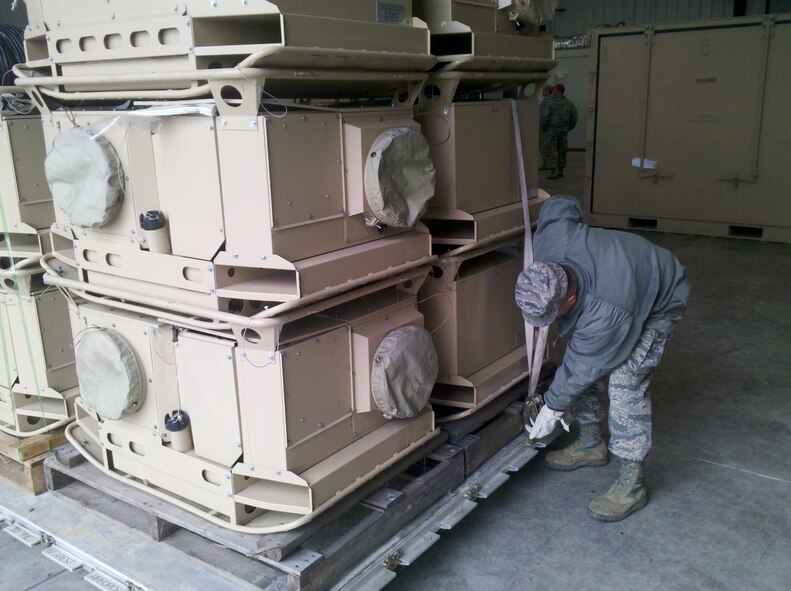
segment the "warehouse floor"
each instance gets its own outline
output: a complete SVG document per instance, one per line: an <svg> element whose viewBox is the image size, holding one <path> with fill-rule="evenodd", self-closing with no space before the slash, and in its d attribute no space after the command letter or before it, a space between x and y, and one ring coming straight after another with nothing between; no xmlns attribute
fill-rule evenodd
<svg viewBox="0 0 791 591"><path fill-rule="evenodd" d="M644 236L673 251L687 267L693 283L693 299L654 379L654 448L646 463L651 500L647 507L619 524L601 524L586 517L587 501L607 489L618 470L617 463L598 469L585 468L571 473L552 472L536 460L518 473L411 566L402 571L387 590L613 590L791 590L791 361L791 300L786 293L791 282L791 246L737 240L648 233ZM67 573L41 555L40 549L30 549L0 533L0 590L89 589L79 573ZM566 178L541 183L550 192L582 196L583 153L571 153Z"/></svg>

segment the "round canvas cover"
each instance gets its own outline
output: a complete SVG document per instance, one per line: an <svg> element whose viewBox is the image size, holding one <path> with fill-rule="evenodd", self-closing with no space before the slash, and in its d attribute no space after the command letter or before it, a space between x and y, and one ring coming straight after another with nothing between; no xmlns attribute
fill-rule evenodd
<svg viewBox="0 0 791 591"><path fill-rule="evenodd" d="M86 333L81 339L75 350L76 362L76 370L83 399L104 419L116 420L137 410L136 405L140 401L142 392L142 373L132 348L120 334L112 330L97 330Z"/></svg>
<svg viewBox="0 0 791 591"><path fill-rule="evenodd" d="M373 213L379 221L394 227L412 227L425 211L429 201L434 195L436 174L430 154L427 140L419 131L409 128L392 128L382 133L373 143L369 151L364 174L364 180L367 199Z"/></svg>
<svg viewBox="0 0 791 591"><path fill-rule="evenodd" d="M382 340L374 356L372 367L371 387L374 401L387 417L406 418L413 416L426 406L438 374L438 356L430 333L422 327L409 325L393 330Z"/></svg>
<svg viewBox="0 0 791 591"><path fill-rule="evenodd" d="M53 147L47 156L45 162L45 172L54 200L58 207L66 213L71 223L82 228L101 228L114 218L120 208L123 194L124 174L119 158L111 144L102 136L93 137L91 131L84 127L75 127L61 134L54 140Z"/></svg>
<svg viewBox="0 0 791 591"><path fill-rule="evenodd" d="M515 4L519 15L526 19L530 22L537 25L542 25L546 24L553 19L558 5L558 0L515 0Z"/></svg>

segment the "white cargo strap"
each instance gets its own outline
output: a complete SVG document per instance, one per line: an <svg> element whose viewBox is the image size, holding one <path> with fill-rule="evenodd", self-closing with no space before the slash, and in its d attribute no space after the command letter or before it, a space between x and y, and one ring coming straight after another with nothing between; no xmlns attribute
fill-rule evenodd
<svg viewBox="0 0 791 591"><path fill-rule="evenodd" d="M533 261L534 257L532 239L532 231L528 201L529 197L522 146L521 133L517 104L517 100L511 100L512 114L517 160L520 184L520 194L522 202L525 231L524 250L524 265L525 270ZM536 338L535 329L525 321L526 351L530 373L528 389L528 398L532 398L536 391L548 335L548 326L540 327Z"/></svg>

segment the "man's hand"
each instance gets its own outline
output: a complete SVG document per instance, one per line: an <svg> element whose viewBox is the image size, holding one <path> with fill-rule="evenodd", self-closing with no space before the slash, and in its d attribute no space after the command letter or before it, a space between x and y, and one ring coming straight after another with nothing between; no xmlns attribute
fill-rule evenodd
<svg viewBox="0 0 791 591"><path fill-rule="evenodd" d="M559 421L566 431L570 430L567 423L561 419L565 411L555 411L544 405L535 420L532 420L530 425L525 425L525 428L531 439L535 440L544 438L551 434Z"/></svg>

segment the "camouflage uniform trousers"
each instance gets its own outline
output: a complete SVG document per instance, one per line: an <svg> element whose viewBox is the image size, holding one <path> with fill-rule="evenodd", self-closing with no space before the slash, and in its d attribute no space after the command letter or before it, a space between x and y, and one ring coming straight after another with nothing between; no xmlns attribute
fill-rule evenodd
<svg viewBox="0 0 791 591"><path fill-rule="evenodd" d="M647 320L638 342L626 361L612 371L609 378L609 423L610 437L609 450L618 457L632 461L643 461L651 447L651 400L649 386L653 372L660 362L667 343L682 316L667 316ZM575 401L570 409L571 414L579 423L584 424L604 421L604 411L599 395L601 388L594 383Z"/></svg>
<svg viewBox="0 0 791 591"><path fill-rule="evenodd" d="M549 164L552 151L552 144L549 132L541 131L539 135L539 150L541 158L541 168L550 168Z"/></svg>
<svg viewBox="0 0 791 591"><path fill-rule="evenodd" d="M565 168L567 164L568 136L568 132L555 132L551 130L546 132L547 142L547 150L544 159L544 166L551 169L556 168Z"/></svg>

